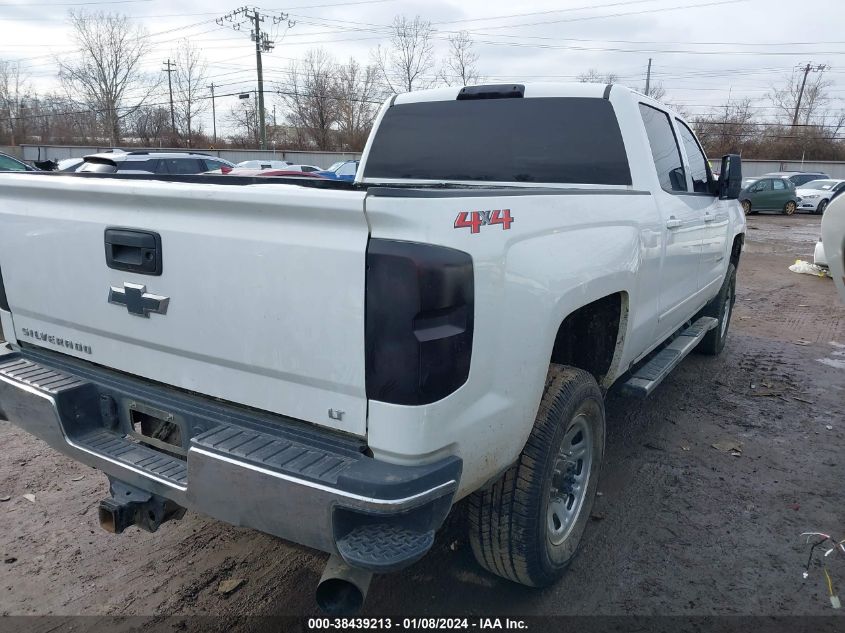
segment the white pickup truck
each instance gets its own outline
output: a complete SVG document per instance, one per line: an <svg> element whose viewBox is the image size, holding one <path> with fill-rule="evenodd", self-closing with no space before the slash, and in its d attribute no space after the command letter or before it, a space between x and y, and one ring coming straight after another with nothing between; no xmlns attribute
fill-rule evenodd
<svg viewBox="0 0 845 633"><path fill-rule="evenodd" d="M5 174L0 177L0 318L11 348L0 363L0 414L62 452L109 475L112 496L100 504L101 525L116 534L133 524L152 531L189 508L234 524L249 526L332 554L317 600L333 613L362 603L371 574L399 570L424 556L453 504L468 496L470 541L479 563L491 572L525 585L544 586L558 578L578 550L596 492L605 439L604 393L616 383L634 395L646 396L690 350L718 354L725 344L745 230L745 218L736 199L742 178L739 157L724 156L717 182L689 124L671 109L621 86L536 84L450 88L399 95L384 103L353 183L204 176L131 176L105 165L101 174Z"/></svg>

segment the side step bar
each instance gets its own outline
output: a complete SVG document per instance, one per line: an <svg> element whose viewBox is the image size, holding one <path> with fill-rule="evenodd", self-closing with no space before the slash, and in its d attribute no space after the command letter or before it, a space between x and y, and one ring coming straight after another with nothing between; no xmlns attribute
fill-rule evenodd
<svg viewBox="0 0 845 633"><path fill-rule="evenodd" d="M636 371L622 387L622 392L628 395L643 398L649 396L670 372L693 350L709 331L718 325L718 319L711 317L701 317L683 331L670 343L645 364Z"/></svg>

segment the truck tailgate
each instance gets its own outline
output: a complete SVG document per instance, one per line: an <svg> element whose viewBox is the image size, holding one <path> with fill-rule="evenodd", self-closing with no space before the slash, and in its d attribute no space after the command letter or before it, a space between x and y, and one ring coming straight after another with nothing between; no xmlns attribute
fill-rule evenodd
<svg viewBox="0 0 845 633"><path fill-rule="evenodd" d="M18 340L181 388L360 435L366 434L366 414L364 332L365 262L368 229L363 210L363 192L312 189L287 184L230 185L7 174L0 181L0 266ZM157 234L160 238L161 274L116 269L107 265L106 229Z"/></svg>

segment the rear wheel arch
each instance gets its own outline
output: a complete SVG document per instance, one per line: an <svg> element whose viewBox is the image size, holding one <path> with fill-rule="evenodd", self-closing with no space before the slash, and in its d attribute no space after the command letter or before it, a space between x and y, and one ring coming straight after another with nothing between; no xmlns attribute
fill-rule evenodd
<svg viewBox="0 0 845 633"><path fill-rule="evenodd" d="M590 373L602 388L607 389L612 383L621 359L621 355L627 329L629 306L629 294L623 290L596 299L572 311L563 318L557 330L551 352L550 363L581 369Z"/></svg>

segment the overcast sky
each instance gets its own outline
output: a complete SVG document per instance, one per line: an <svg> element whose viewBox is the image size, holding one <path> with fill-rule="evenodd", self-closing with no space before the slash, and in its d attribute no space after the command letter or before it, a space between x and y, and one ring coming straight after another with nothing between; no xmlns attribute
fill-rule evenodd
<svg viewBox="0 0 845 633"><path fill-rule="evenodd" d="M290 61L302 57L309 48L323 47L341 62L351 57L368 64L372 49L388 40L390 23L396 15L421 16L437 29L435 42L438 59L446 52L448 35L466 29L476 42L480 72L490 81L568 81L591 68L620 75L621 82L643 90L648 59L653 58L653 79L662 82L668 100L696 116L731 98L752 97L761 116L775 113L764 96L772 84L782 83L795 66L808 62L829 64L828 77L834 81L832 108L845 108L845 35L842 28L845 4L832 0L804 0L799 3L782 0L593 0L539 0L516 2L502 0L292 0L288 6L274 1L259 8L270 16L287 10L295 26L264 24L277 43L274 52L264 55L265 82L284 82ZM145 28L154 47L143 67L150 73L159 73L163 63L185 37L201 47L208 64L208 74L222 95L255 89L255 52L247 30L239 32L216 25L214 19L240 6L208 0L129 0L69 2L0 0L0 59L20 60L23 70L39 93L57 89L55 56L73 54L74 47L67 19L69 9L124 13ZM238 98L230 95L217 100L218 127L224 129L223 116ZM167 86L165 81L155 101L167 101ZM210 111L205 126L210 130Z"/></svg>

